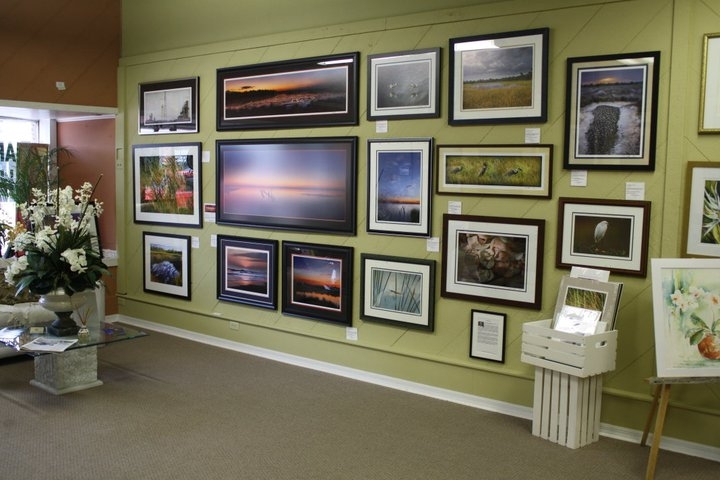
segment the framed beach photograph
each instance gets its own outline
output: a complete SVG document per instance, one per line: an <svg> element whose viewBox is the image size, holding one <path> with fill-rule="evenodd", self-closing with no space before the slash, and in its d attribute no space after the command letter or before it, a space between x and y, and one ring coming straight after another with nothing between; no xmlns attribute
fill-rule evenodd
<svg viewBox="0 0 720 480"><path fill-rule="evenodd" d="M378 233L429 237L431 233L431 207L432 197L431 193L432 175L432 139L368 140L368 163L367 232Z"/></svg>
<svg viewBox="0 0 720 480"><path fill-rule="evenodd" d="M201 142L186 143L134 145L132 149L133 153L133 176L134 222L137 223L202 228L201 204L202 171L201 164Z"/></svg>
<svg viewBox="0 0 720 480"><path fill-rule="evenodd" d="M145 292L161 294L181 298L187 300L191 300L190 279L190 246L191 236L183 235L143 232L143 288Z"/></svg>
<svg viewBox="0 0 720 480"><path fill-rule="evenodd" d="M403 258L362 253L361 258L361 308L360 317L365 320L376 321L411 328L434 331L435 260Z"/></svg>
<svg viewBox="0 0 720 480"><path fill-rule="evenodd" d="M684 223L686 230L683 240L684 246L682 255L691 256L720 257L720 162L688 162L686 178L686 202L685 219Z"/></svg>
<svg viewBox="0 0 720 480"><path fill-rule="evenodd" d="M609 331L615 329L615 322L619 305L623 284L616 282L604 282L596 280L568 276L564 276L561 281L558 292L551 328L569 333L588 335Z"/></svg>
<svg viewBox="0 0 720 480"><path fill-rule="evenodd" d="M367 59L368 77L367 120L391 119L433 118L440 116L440 48L433 48L408 51L369 55Z"/></svg>
<svg viewBox="0 0 720 480"><path fill-rule="evenodd" d="M437 145L437 194L480 195L526 197L550 198L552 187L552 162L553 146L549 144L535 144L531 145Z"/></svg>
<svg viewBox="0 0 720 480"><path fill-rule="evenodd" d="M220 224L267 228L301 230L354 235L356 230L356 199L357 137L305 137L301 138L276 139L216 140L217 186L216 222Z"/></svg>
<svg viewBox="0 0 720 480"><path fill-rule="evenodd" d="M253 129L303 128L323 126L358 125L358 69L359 53L350 53L218 69L217 74L217 131Z"/></svg>
<svg viewBox="0 0 720 480"><path fill-rule="evenodd" d="M539 310L541 306L544 236L545 220L443 214L442 286L441 295L445 297L517 306Z"/></svg>
<svg viewBox="0 0 720 480"><path fill-rule="evenodd" d="M283 267L284 273L282 311L286 314L335 323L348 326L352 325L352 289L353 267L353 248L283 241Z"/></svg>
<svg viewBox="0 0 720 480"><path fill-rule="evenodd" d="M652 274L653 309L655 336L656 368L658 377L720 377L720 322L717 318L717 307L720 296L720 259L690 259L652 258L651 262Z"/></svg>
<svg viewBox="0 0 720 480"><path fill-rule="evenodd" d="M501 313L492 312L473 309L471 313L470 346L469 357L504 363L505 345L505 337L506 315Z"/></svg>
<svg viewBox="0 0 720 480"><path fill-rule="evenodd" d="M547 121L547 77L549 28L534 29L450 39L450 46L449 125L473 124L539 123Z"/></svg>
<svg viewBox="0 0 720 480"><path fill-rule="evenodd" d="M703 35L702 65L701 80L700 112L699 121L699 133L720 133L720 33L713 33Z"/></svg>
<svg viewBox="0 0 720 480"><path fill-rule="evenodd" d="M647 52L568 58L567 63L564 165L565 169L592 169L652 171L655 167L655 147L656 139L660 52Z"/></svg>
<svg viewBox="0 0 720 480"><path fill-rule="evenodd" d="M647 263L650 213L651 203L647 201L612 200L560 197L558 205L558 220L556 262L557 268L569 268L573 266L580 266L608 270L613 273L646 277L647 271Z"/></svg>
<svg viewBox="0 0 720 480"><path fill-rule="evenodd" d="M183 79L143 83L139 84L139 105L138 134L144 134L198 133L199 129L199 116L198 99L199 77L192 77Z"/></svg>
<svg viewBox="0 0 720 480"><path fill-rule="evenodd" d="M224 301L235 302L268 309L277 309L277 301L278 241L222 235L217 235L217 263L218 267L217 298Z"/></svg>

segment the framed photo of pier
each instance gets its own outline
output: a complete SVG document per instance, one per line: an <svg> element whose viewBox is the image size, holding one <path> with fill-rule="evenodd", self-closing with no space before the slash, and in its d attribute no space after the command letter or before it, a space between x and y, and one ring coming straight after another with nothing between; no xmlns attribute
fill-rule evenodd
<svg viewBox="0 0 720 480"><path fill-rule="evenodd" d="M278 241L272 240L238 237L218 234L217 239L218 267L217 298L224 301L235 302L273 310L277 308L277 287Z"/></svg>
<svg viewBox="0 0 720 480"><path fill-rule="evenodd" d="M147 134L197 133L199 129L198 99L199 77L193 77L184 79L144 83L139 84L139 105L138 134Z"/></svg>
<svg viewBox="0 0 720 480"><path fill-rule="evenodd" d="M655 154L660 51L567 58L564 169L595 169L652 171L655 167Z"/></svg>

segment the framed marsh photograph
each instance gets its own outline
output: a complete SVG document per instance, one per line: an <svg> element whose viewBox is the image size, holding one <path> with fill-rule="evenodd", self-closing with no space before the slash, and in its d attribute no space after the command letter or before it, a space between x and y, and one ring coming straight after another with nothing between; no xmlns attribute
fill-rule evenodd
<svg viewBox="0 0 720 480"><path fill-rule="evenodd" d="M431 229L432 139L368 140L368 178L367 231L371 233L381 233L430 237Z"/></svg>
<svg viewBox="0 0 720 480"><path fill-rule="evenodd" d="M357 137L308 137L308 138L228 140L216 141L217 196L216 223L244 226L313 231L355 235L356 227L356 199Z"/></svg>
<svg viewBox="0 0 720 480"><path fill-rule="evenodd" d="M217 235L217 263L218 269L217 292L217 298L221 300L245 304L268 309L277 309L277 297L278 241L223 235Z"/></svg>
<svg viewBox="0 0 720 480"><path fill-rule="evenodd" d="M699 133L720 133L720 33L713 33L703 35L702 65L701 80L700 112L699 119Z"/></svg>
<svg viewBox="0 0 720 480"><path fill-rule="evenodd" d="M685 229L683 255L690 256L720 257L720 162L687 162L686 189Z"/></svg>
<svg viewBox="0 0 720 480"><path fill-rule="evenodd" d="M187 300L191 300L190 279L190 236L183 235L143 232L143 288L145 292L161 294L181 298Z"/></svg>
<svg viewBox="0 0 720 480"><path fill-rule="evenodd" d="M547 77L549 28L526 30L450 39L449 125L473 124L534 123L546 122L547 117Z"/></svg>
<svg viewBox="0 0 720 480"><path fill-rule="evenodd" d="M350 326L352 322L352 289L353 267L353 248L283 241L283 268L284 272L282 312L288 314Z"/></svg>
<svg viewBox="0 0 720 480"><path fill-rule="evenodd" d="M471 310L470 357L504 363L505 345L505 337L506 315L501 313L492 312L473 309Z"/></svg>
<svg viewBox="0 0 720 480"><path fill-rule="evenodd" d="M367 120L426 118L440 117L440 48L425 49L381 54L368 55L368 83Z"/></svg>
<svg viewBox="0 0 720 480"><path fill-rule="evenodd" d="M217 74L217 131L252 129L302 128L320 126L358 125L358 69L359 53L350 53L218 69Z"/></svg>
<svg viewBox="0 0 720 480"><path fill-rule="evenodd" d="M134 221L140 223L201 228L202 224L201 205L202 170L201 165L201 142L133 145L133 175Z"/></svg>
<svg viewBox="0 0 720 480"><path fill-rule="evenodd" d="M552 186L552 162L553 146L549 144L535 144L531 145L437 145L437 194L508 196L550 198Z"/></svg>
<svg viewBox="0 0 720 480"><path fill-rule="evenodd" d="M614 330L623 284L616 282L604 282L596 280L568 276L564 276L561 280L558 292L551 328L571 333L576 333L586 335L598 333L598 323L603 322L606 331Z"/></svg>
<svg viewBox="0 0 720 480"><path fill-rule="evenodd" d="M564 169L654 170L656 135L660 52L641 52L622 54L567 58Z"/></svg>
<svg viewBox="0 0 720 480"><path fill-rule="evenodd" d="M720 278L717 273L720 269L720 259L689 259L653 258L651 261L656 363L657 377L720 377L720 321L716 318L718 301L720 297Z"/></svg>
<svg viewBox="0 0 720 480"><path fill-rule="evenodd" d="M139 107L138 134L198 133L199 129L199 116L198 99L199 77L188 78L175 80L143 83L139 84Z"/></svg>
<svg viewBox="0 0 720 480"><path fill-rule="evenodd" d="M362 253L361 258L361 308L360 317L366 320L382 322L410 328L434 331L435 260L403 258Z"/></svg>
<svg viewBox="0 0 720 480"><path fill-rule="evenodd" d="M442 285L441 296L516 306L540 310L541 306L544 236L545 220L443 214Z"/></svg>
<svg viewBox="0 0 720 480"><path fill-rule="evenodd" d="M558 220L556 262L557 268L569 268L573 266L579 266L604 269L614 273L646 277L647 271L647 262L650 214L651 203L647 201L612 200L560 197L558 204Z"/></svg>

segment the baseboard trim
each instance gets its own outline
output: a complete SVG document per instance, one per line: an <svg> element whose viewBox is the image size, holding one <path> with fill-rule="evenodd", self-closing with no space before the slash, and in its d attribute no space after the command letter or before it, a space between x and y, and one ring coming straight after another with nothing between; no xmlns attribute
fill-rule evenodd
<svg viewBox="0 0 720 480"><path fill-rule="evenodd" d="M289 354L186 330L119 314L106 316L108 322L119 322L145 329L167 334L210 345L289 364L390 388L497 413L525 419L532 419L532 408L440 388L383 375ZM720 462L720 449L705 445L668 437L662 437L660 449ZM639 443L643 432L609 424L601 423L599 435L633 443ZM652 442L652 434L648 441Z"/></svg>

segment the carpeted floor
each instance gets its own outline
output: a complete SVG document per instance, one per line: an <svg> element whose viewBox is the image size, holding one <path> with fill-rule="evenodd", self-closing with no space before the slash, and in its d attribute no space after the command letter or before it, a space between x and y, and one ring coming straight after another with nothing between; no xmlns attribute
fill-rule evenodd
<svg viewBox="0 0 720 480"><path fill-rule="evenodd" d="M649 448L603 437L597 442L574 451L531 435L528 421L275 362L150 331L149 337L99 348L99 374L104 386L56 397L28 384L33 375L33 361L25 357L0 362L0 479L163 479L395 479L562 479L607 480L644 478ZM720 464L661 450L655 478L659 480L716 480L720 475Z"/></svg>

